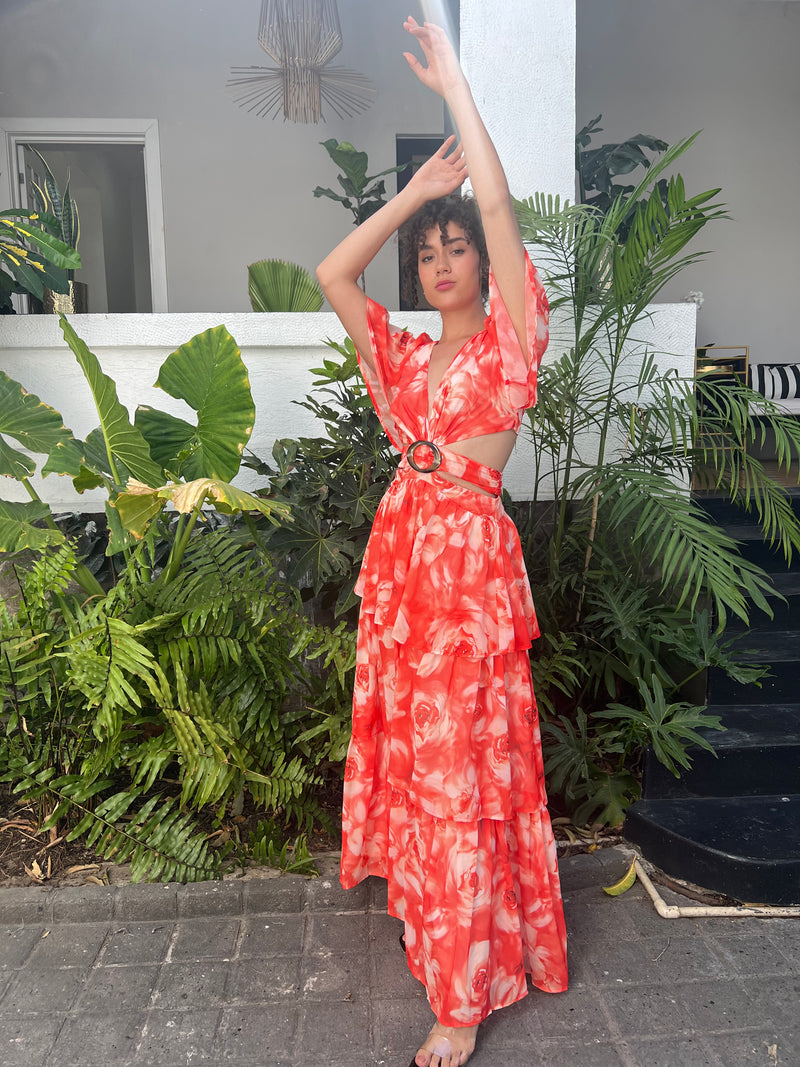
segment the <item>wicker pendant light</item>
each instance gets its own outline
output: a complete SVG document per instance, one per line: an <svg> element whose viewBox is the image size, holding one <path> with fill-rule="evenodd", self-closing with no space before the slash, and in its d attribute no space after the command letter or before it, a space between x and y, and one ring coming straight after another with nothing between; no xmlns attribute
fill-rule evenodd
<svg viewBox="0 0 800 1067"><path fill-rule="evenodd" d="M263 50L278 64L277 69L255 66L232 68L228 84L233 90L234 99L240 106L261 116L276 117L282 110L284 118L297 123L318 123L322 118L323 101L341 118L365 111L375 99L375 89L365 76L343 68L326 66L342 48L342 37L335 0L262 0L258 39Z"/></svg>

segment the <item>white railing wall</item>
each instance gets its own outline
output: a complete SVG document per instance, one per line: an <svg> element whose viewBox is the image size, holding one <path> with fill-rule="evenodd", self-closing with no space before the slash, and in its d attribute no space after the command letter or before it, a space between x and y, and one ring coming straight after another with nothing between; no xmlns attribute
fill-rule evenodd
<svg viewBox="0 0 800 1067"><path fill-rule="evenodd" d="M166 356L195 334L223 322L238 343L247 366L256 407L256 418L249 448L257 455L268 460L275 439L322 433L322 428L308 411L292 402L306 397L314 381L311 370L332 354L323 342L328 337L341 341L345 334L332 313L305 314L205 313L189 314L72 316L70 321L117 386L119 398L133 416L137 404L147 404L191 420L194 412L152 385ZM56 316L10 316L0 319L0 369L61 413L67 426L81 439L99 424L89 388L63 337ZM692 304L654 305L636 332L638 341L657 353L661 367L673 366L688 374L693 366L696 307ZM103 493L76 494L69 479L52 476L42 479L33 478L39 495L57 510L91 512L102 510ZM523 433L506 471L505 483L514 498L530 497L531 446ZM402 313L402 325L416 333L427 330L434 335L436 314ZM4 499L29 500L21 484L5 479L0 494ZM556 358L562 332L554 322L552 332L554 341L544 360ZM251 471L244 471L236 482L247 489L260 483Z"/></svg>

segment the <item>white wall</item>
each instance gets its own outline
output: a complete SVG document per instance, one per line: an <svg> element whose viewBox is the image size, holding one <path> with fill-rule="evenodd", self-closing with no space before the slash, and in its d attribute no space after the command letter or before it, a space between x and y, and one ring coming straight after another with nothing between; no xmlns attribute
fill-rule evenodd
<svg viewBox="0 0 800 1067"><path fill-rule="evenodd" d="M342 206L311 196L315 185L336 187L336 170L319 142L331 137L349 141L369 153L371 173L395 164L395 134L437 134L443 129L442 103L410 74L401 53L409 44L401 25L409 10L421 18L419 0L338 0L345 47L333 63L360 71L381 87L378 98L365 116L313 126L255 117L237 106L225 86L231 65L275 65L257 43L260 0L41 0L9 4L0 4L0 114L4 117L96 117L155 118L159 121L170 311L249 310L245 265L258 258L277 257L298 261L311 270L351 226L351 218ZM395 252L390 246L368 272L369 287L378 300L397 306Z"/></svg>
<svg viewBox="0 0 800 1067"><path fill-rule="evenodd" d="M511 192L518 198L526 198L539 191L571 198L574 181L575 61L575 6L573 0L505 0L501 3L484 0L461 0L460 58L479 109L503 163Z"/></svg>
<svg viewBox="0 0 800 1067"><path fill-rule="evenodd" d="M152 385L166 356L194 334L224 322L239 345L248 370L257 416L248 449L267 461L276 438L320 435L322 428L310 413L292 401L304 399L312 388L312 372L330 352L322 339L342 340L344 332L333 314L248 314L92 315L69 316L71 324L99 359L103 370L116 382L119 398L133 416L137 404L148 404L195 422L194 412ZM0 368L62 414L65 424L82 439L99 423L91 395L76 362L65 343L55 315L6 317L0 335ZM634 332L637 343L631 349L654 351L660 369L675 368L682 376L692 372L695 305L679 304L652 307ZM102 511L103 493L76 495L69 479L50 476L43 480L37 476L32 480L43 499L59 510ZM523 430L504 474L504 484L514 498L530 498L532 487L532 447ZM554 361L571 342L566 323L554 319L551 324L551 341L544 362ZM406 314L407 327L415 333L436 330L437 313L412 312ZM24 487L9 479L1 479L0 498L27 501ZM244 471L235 481L247 489L261 483L251 471ZM584 451L590 457L594 444L587 438Z"/></svg>
<svg viewBox="0 0 800 1067"><path fill-rule="evenodd" d="M701 129L700 138L677 165L691 193L721 186L732 220L710 225L695 242L697 248L714 251L706 262L687 269L662 294L664 300L681 300L689 290L702 290L706 301L698 317L698 343L749 344L753 361L800 360L796 325L797 313L800 176L800 142L797 113L800 102L800 4L748 0L577 0L577 127L602 113L604 131L596 143L621 140L638 133L650 133L671 143Z"/></svg>
<svg viewBox="0 0 800 1067"><path fill-rule="evenodd" d="M226 87L230 66L275 65L256 42L261 0L52 0L17 0L0 5L0 116L8 118L139 118L158 119L170 312L249 310L245 266L260 257L287 258L312 268L351 227L351 216L343 207L311 194L317 184L337 189L336 169L319 143L331 137L350 141L370 155L370 174L395 164L396 135L440 135L444 128L443 103L412 76L401 52L417 48L401 27L406 15L443 19L443 0L337 0L345 47L333 63L366 74L378 88L378 99L364 115L313 126L260 118L237 107ZM501 6L481 0L461 0L461 39L466 66L517 195L529 195L537 189L566 193L571 182L574 105L574 0L505 0ZM390 243L367 272L369 293L390 306L397 307L396 248ZM390 176L386 187L393 194L396 178Z"/></svg>

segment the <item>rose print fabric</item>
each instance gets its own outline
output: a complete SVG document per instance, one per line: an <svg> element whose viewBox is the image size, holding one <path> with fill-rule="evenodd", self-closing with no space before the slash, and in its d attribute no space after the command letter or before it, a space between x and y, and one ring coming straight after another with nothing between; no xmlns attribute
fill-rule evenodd
<svg viewBox="0 0 800 1067"><path fill-rule="evenodd" d="M372 874L388 879L390 912L406 922L407 957L412 973L424 983L436 1017L446 1025L471 1025L526 994L526 970L538 988L555 993L567 987L565 935L553 838L546 806L538 723L527 649L538 630L517 532L496 497L411 469L404 454L393 482L380 505L356 588L362 597L351 742L345 772L341 882L346 889ZM527 323L531 361L529 371L502 300L490 275L490 312L483 329L456 354L428 411L427 368L433 341L391 330L384 308L369 301L368 316L376 372L361 364L375 407L393 443L403 452L413 440L427 439L442 447L469 437L519 426L523 409L536 401L536 371L547 340L547 300L528 260Z"/></svg>

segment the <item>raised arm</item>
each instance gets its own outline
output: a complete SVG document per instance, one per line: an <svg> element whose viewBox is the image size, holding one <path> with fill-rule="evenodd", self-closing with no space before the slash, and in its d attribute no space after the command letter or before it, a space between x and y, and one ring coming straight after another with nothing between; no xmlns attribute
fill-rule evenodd
<svg viewBox="0 0 800 1067"><path fill-rule="evenodd" d="M385 243L405 221L429 200L445 196L455 191L466 178L466 168L461 146L453 147L454 137L449 137L433 156L422 165L402 191L349 234L318 266L316 274L325 295L363 359L372 366L366 314L366 296L358 284L359 277Z"/></svg>
<svg viewBox="0 0 800 1067"><path fill-rule="evenodd" d="M466 79L447 35L440 27L427 22L421 25L409 16L403 27L418 40L428 66L423 66L412 53L404 53L411 69L424 84L442 97L450 108L461 138L469 178L480 209L491 267L498 287L526 357L528 352L525 322L525 276L524 253L506 177L496 150L479 114Z"/></svg>

